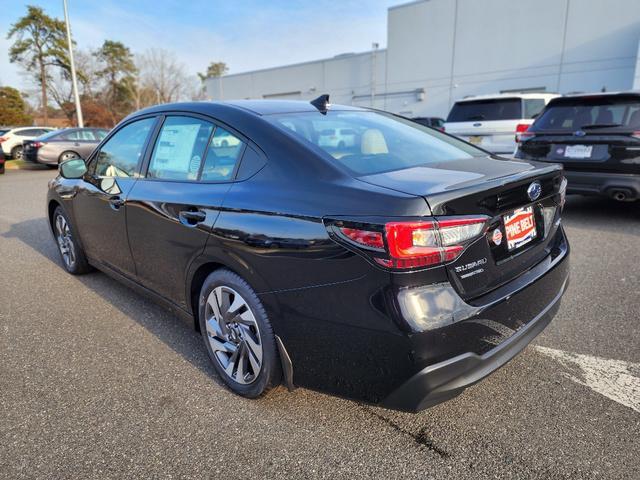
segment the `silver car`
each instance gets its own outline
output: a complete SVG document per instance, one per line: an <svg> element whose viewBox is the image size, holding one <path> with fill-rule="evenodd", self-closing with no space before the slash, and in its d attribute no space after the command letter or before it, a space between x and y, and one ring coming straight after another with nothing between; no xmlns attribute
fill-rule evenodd
<svg viewBox="0 0 640 480"><path fill-rule="evenodd" d="M69 129L60 130L49 133L32 140L23 141L23 156L24 160L55 166L66 160L77 158L87 158L93 150L107 134L109 130L96 128L67 128Z"/></svg>

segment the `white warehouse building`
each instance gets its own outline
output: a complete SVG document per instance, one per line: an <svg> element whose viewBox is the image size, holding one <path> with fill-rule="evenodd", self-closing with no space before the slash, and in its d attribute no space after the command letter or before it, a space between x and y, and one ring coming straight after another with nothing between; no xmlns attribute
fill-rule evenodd
<svg viewBox="0 0 640 480"><path fill-rule="evenodd" d="M453 102L466 96L510 91L555 92L559 93L625 90L640 87L640 0L538 0L534 2L510 0L421 0L389 8L387 24L387 48L236 74L207 80L207 97L215 100L253 98L310 99L329 92L332 103L369 106L409 116L446 116Z"/></svg>

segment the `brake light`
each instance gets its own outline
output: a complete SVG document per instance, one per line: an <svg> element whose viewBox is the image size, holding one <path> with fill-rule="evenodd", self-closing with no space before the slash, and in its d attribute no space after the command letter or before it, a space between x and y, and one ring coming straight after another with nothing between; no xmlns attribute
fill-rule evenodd
<svg viewBox="0 0 640 480"><path fill-rule="evenodd" d="M30 145L34 148L39 148L43 146L44 144L43 142L35 141L37 142L34 142Z"/></svg>
<svg viewBox="0 0 640 480"><path fill-rule="evenodd" d="M434 266L452 261L460 255L468 242L475 239L484 232L486 223L487 217L468 217L456 218L449 217L411 222L394 222L386 223L383 227L384 232L373 230L345 227L338 227L341 236L357 246L385 254L384 256L372 255L374 261L385 267L395 269L408 269L422 267Z"/></svg>
<svg viewBox="0 0 640 480"><path fill-rule="evenodd" d="M522 142L521 141L532 137L536 135L532 132L528 132L528 130L531 125L529 124L519 124L516 126L515 139L516 143Z"/></svg>
<svg viewBox="0 0 640 480"><path fill-rule="evenodd" d="M8 140L8 138L4 137L0 137L0 143L4 143L3 142Z"/></svg>
<svg viewBox="0 0 640 480"><path fill-rule="evenodd" d="M636 131L632 132L631 136L635 138L640 138L640 131ZM0 140L1 141L2 141L1 137Z"/></svg>

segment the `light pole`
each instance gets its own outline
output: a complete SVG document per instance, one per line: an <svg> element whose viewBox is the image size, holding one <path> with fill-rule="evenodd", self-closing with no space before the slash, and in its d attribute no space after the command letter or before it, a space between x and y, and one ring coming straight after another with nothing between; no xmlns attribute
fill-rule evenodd
<svg viewBox="0 0 640 480"><path fill-rule="evenodd" d="M78 127L82 128L84 125L78 89L73 53L73 49L70 26L67 5L67 1L63 0L64 13L65 19L70 62L72 85L75 103Z"/></svg>

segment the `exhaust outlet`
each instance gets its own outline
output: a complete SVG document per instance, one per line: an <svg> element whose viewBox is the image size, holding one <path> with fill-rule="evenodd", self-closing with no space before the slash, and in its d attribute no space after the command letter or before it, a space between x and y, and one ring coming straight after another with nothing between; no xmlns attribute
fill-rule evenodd
<svg viewBox="0 0 640 480"><path fill-rule="evenodd" d="M614 193L613 198L618 201L624 201L627 197L625 193L620 191L618 191Z"/></svg>
<svg viewBox="0 0 640 480"><path fill-rule="evenodd" d="M622 188L610 189L610 196L615 200L621 202L625 202L632 201L636 198L634 192L628 189Z"/></svg>

